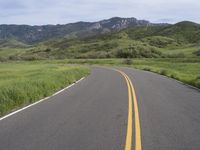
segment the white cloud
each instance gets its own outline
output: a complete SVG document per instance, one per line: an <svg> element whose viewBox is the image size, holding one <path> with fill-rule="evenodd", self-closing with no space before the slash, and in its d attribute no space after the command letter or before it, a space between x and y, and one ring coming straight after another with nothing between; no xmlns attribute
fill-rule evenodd
<svg viewBox="0 0 200 150"><path fill-rule="evenodd" d="M0 0L0 24L4 23L9 24L55 24L59 23L60 24L79 21L94 21L109 18L114 16L129 17L135 17L141 19L145 19L149 20L153 22L170 22L174 23L183 20L188 20L195 21L200 23L200 14L199 7L200 9L200 4L199 0L149 0L99 0Z"/></svg>

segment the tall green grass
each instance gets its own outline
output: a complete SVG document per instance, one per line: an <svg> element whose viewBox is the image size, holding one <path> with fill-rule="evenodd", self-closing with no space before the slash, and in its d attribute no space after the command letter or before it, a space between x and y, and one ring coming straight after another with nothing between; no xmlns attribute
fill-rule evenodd
<svg viewBox="0 0 200 150"><path fill-rule="evenodd" d="M199 88L200 88L200 58L149 58L143 59L145 58L141 59L129 59L127 62L126 59L75 59L57 60L57 63L63 63L65 62L75 64L73 63L82 64L94 64L103 65L122 66L126 66L144 70L153 72L170 77L183 82Z"/></svg>
<svg viewBox="0 0 200 150"><path fill-rule="evenodd" d="M55 63L37 62L12 62L8 63L1 63L0 66L0 115L4 115L12 110L29 104L44 97L48 96L52 94L58 90L70 84L84 76L89 75L89 69L85 67L81 66L68 65Z"/></svg>
<svg viewBox="0 0 200 150"><path fill-rule="evenodd" d="M141 60L134 63L136 64L131 64L136 68L153 72L166 76L170 77L183 82L190 85L200 88L200 60L199 58L193 59L195 58L187 58L183 59L152 59Z"/></svg>

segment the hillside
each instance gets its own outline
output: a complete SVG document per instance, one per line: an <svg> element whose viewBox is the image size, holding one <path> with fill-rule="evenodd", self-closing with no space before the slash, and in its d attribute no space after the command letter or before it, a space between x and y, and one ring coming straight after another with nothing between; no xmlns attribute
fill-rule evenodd
<svg viewBox="0 0 200 150"><path fill-rule="evenodd" d="M185 48L192 47L196 47L191 50L189 55L194 56L193 51L198 50L199 42L200 36L196 36L197 33L200 32L200 25L191 23L186 25L182 22L174 25L162 26L140 26L127 28L119 31L94 36L80 39L76 38L74 39L62 38L56 39L52 39L48 41L40 43L40 45L34 50L30 51L26 54L27 56L36 55L49 58L95 58L130 57L184 57L184 53L189 54L185 51L181 52L180 50L176 53L171 53L172 51ZM196 40L190 40L192 36L196 37ZM169 53L165 53L166 50Z"/></svg>
<svg viewBox="0 0 200 150"><path fill-rule="evenodd" d="M61 25L46 25L40 26L18 25L0 25L0 40L7 40L12 38L17 39L15 40L28 44L35 43L47 40L52 38L65 37L71 38L74 37L85 37L113 31L117 31L128 27L140 26L153 25L153 24L147 21L143 20L138 20L135 18L123 18L115 17L113 18L96 22L80 22Z"/></svg>
<svg viewBox="0 0 200 150"><path fill-rule="evenodd" d="M104 33L100 33L88 36L79 36L77 39L77 34L69 35L72 37L67 36L63 37L54 37L44 41L37 43L33 44L31 48L23 48L23 53L13 53L13 56L10 52L6 57L10 57L16 59L44 59L49 58L53 59L76 58L132 58L155 58L178 57L199 57L200 35L200 25L195 23L185 21L173 25L159 24L144 25L149 22L144 21L128 20L129 23L121 23L125 21L123 21L118 18L112 18L112 19L98 22L100 25L95 24L95 28L103 29L111 27L116 28L112 31ZM0 55L2 50L6 55L5 49L0 48ZM10 51L7 48L6 51Z"/></svg>
<svg viewBox="0 0 200 150"><path fill-rule="evenodd" d="M187 21L183 21L178 23L173 26L166 27L166 28L158 33L159 34L163 36L171 37L172 38L177 39L177 41L181 43L181 42L194 43L200 42L200 25L192 22Z"/></svg>
<svg viewBox="0 0 200 150"><path fill-rule="evenodd" d="M23 48L28 47L28 45L24 43L18 41L14 39L6 39L4 40L0 40L0 48Z"/></svg>

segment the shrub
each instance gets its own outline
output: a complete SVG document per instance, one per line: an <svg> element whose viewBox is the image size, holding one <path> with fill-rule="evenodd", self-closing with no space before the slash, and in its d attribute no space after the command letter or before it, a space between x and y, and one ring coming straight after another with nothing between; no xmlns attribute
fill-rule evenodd
<svg viewBox="0 0 200 150"><path fill-rule="evenodd" d="M4 57L0 57L0 62L4 62L8 60L8 58Z"/></svg>
<svg viewBox="0 0 200 150"><path fill-rule="evenodd" d="M200 56L200 50L198 50L192 53L195 54L193 55Z"/></svg>
<svg viewBox="0 0 200 150"><path fill-rule="evenodd" d="M9 58L7 59L12 60L20 60L20 57L16 56L9 56Z"/></svg>
<svg viewBox="0 0 200 150"><path fill-rule="evenodd" d="M50 52L51 50L52 49L49 48L45 49L45 52Z"/></svg>
<svg viewBox="0 0 200 150"><path fill-rule="evenodd" d="M165 75L166 77L167 73L167 70L161 70L160 73L161 75Z"/></svg>
<svg viewBox="0 0 200 150"><path fill-rule="evenodd" d="M132 58L132 54L131 50L127 49L122 50L124 49L119 49L116 54L116 57L121 58L130 58L128 57Z"/></svg>
<svg viewBox="0 0 200 150"><path fill-rule="evenodd" d="M151 68L146 68L148 67L142 69L146 71L151 71Z"/></svg>
<svg viewBox="0 0 200 150"><path fill-rule="evenodd" d="M133 63L132 60L133 59L128 58L126 59L124 59L123 63L129 65L131 65Z"/></svg>
<svg viewBox="0 0 200 150"><path fill-rule="evenodd" d="M26 55L28 56L24 56L20 59L22 59L26 61L32 61L45 59L40 56L36 55Z"/></svg>
<svg viewBox="0 0 200 150"><path fill-rule="evenodd" d="M200 75L196 77L196 80L200 80Z"/></svg>
<svg viewBox="0 0 200 150"><path fill-rule="evenodd" d="M153 58L162 57L162 53L161 52L156 50L156 49L152 47L148 47L141 45L135 45L124 49L121 49L117 50L116 55L116 57L121 58Z"/></svg>

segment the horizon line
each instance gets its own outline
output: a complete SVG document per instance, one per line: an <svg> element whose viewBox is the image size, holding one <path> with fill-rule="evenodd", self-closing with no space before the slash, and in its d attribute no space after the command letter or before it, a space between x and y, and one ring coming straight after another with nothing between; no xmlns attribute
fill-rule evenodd
<svg viewBox="0 0 200 150"><path fill-rule="evenodd" d="M189 20L185 20L179 21L172 23L166 22L168 21L164 22L158 22L160 21L155 22L152 22L146 19L139 19L135 17L122 17L116 16L114 17L113 17L105 19L101 19L94 21L85 21L83 20L77 21L66 23L62 23L52 24L54 23L50 24L52 23L42 24L33 24L17 23L5 23L1 24L0 22L0 25L20 25L35 26L49 26L47 25L52 26L61 25L74 24L82 22L85 23L95 23L106 20L109 20L113 18L129 19L134 18L138 20L149 21L149 23L156 24L167 24L172 25L182 22L190 22L198 24L200 24L200 23L193 21Z"/></svg>

